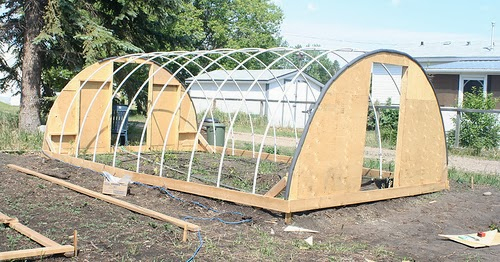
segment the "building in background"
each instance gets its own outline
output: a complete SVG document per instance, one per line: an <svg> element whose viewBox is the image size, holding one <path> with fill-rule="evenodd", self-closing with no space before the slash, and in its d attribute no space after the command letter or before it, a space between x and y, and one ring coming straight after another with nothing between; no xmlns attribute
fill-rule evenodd
<svg viewBox="0 0 500 262"><path fill-rule="evenodd" d="M421 41L420 46L401 50L413 56L422 66L428 75L429 79L433 85L440 106L454 108L461 107L464 93L471 91L474 86L480 89L485 93L492 93L494 97L500 97L500 50L492 44L488 45L483 42L449 42L426 44ZM372 73L372 99L382 105L390 98L393 105L399 105L399 91L401 87L402 66L373 64ZM456 116L456 112L450 111L442 111L445 130L453 129L453 120ZM500 103L495 107L500 110Z"/></svg>
<svg viewBox="0 0 500 262"><path fill-rule="evenodd" d="M223 112L230 113L248 114L265 116L274 126L304 128L310 113L311 107L318 98L323 86L319 81L308 75L292 69L275 69L271 70L216 70L186 79L186 85L191 86L189 92L198 113L202 113L209 108L216 109Z"/></svg>

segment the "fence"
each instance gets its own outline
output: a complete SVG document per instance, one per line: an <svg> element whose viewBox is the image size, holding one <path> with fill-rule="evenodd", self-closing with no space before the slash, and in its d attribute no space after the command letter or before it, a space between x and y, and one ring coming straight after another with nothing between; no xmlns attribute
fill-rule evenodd
<svg viewBox="0 0 500 262"><path fill-rule="evenodd" d="M455 140L454 147L459 147L462 113L487 113L496 114L500 122L500 109L489 110L473 109L464 108L444 107L440 107L441 112L455 112L456 116L454 120L455 126ZM245 99L245 101L250 102L258 102L262 108L259 111L262 116L266 115L266 110L264 110L266 103L289 103L295 106L298 104L305 104L311 105L307 111L301 111L301 113L310 114L312 110L312 105L317 102L305 101L293 101L273 100L251 99ZM377 115L380 115L379 109L390 109L399 110L399 105L375 105L375 106L370 105L369 110L373 110L373 106L377 111ZM225 98L215 98L215 100L237 101L241 101L241 99ZM206 100L208 98L202 97L191 97L193 100L200 99ZM445 117L443 114L443 118ZM442 120L445 121L445 119Z"/></svg>
<svg viewBox="0 0 500 262"><path fill-rule="evenodd" d="M497 109L491 110L474 109L462 108L444 107L440 107L441 112L455 112L456 116L454 120L455 126L455 140L454 147L459 147L460 136L461 126L462 113L486 113L497 114L497 118L500 122L500 110ZM399 109L399 106L395 105L376 105L375 107L377 110L377 114L379 109ZM445 119L442 120L445 121Z"/></svg>

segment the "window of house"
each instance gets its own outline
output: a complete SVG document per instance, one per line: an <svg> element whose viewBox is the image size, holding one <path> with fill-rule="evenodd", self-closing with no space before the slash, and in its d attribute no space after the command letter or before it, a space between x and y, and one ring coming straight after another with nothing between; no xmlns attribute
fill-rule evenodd
<svg viewBox="0 0 500 262"><path fill-rule="evenodd" d="M463 101L464 94L468 92L472 92L473 88L475 87L479 90L485 94L486 94L487 80L487 79L486 75L482 76L470 76L462 75L460 76L459 97L458 102L459 106L461 106Z"/></svg>

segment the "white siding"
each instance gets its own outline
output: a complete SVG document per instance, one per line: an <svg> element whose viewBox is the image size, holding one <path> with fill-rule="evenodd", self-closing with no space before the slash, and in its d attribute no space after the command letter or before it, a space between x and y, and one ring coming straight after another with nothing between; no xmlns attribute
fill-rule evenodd
<svg viewBox="0 0 500 262"><path fill-rule="evenodd" d="M379 63L374 63L372 70L372 89L371 93L373 102L377 102L382 105L385 105L388 98L392 98L391 99L392 104L399 105L400 101L400 95L398 90L401 90L401 83L402 67L397 65L385 64L385 68Z"/></svg>
<svg viewBox="0 0 500 262"><path fill-rule="evenodd" d="M452 129L454 129L454 118L456 118L457 114L456 112L448 111L441 111L445 131L447 132Z"/></svg>
<svg viewBox="0 0 500 262"><path fill-rule="evenodd" d="M283 83L286 81L280 80L281 86L276 82L270 85L269 94L269 100L279 100L284 101L284 103L272 102L269 105L268 110L268 116L272 124L277 126L303 128L305 125L310 114L309 109L314 103L291 103L294 101L307 102L314 102L318 99L320 92L320 87L312 83L308 83L312 85L310 87L307 83L301 80L294 82L289 82Z"/></svg>
<svg viewBox="0 0 500 262"><path fill-rule="evenodd" d="M258 101L244 101L243 98L248 99L252 99L265 100L265 92L266 84L255 85L250 88L251 84L247 82L239 83L238 84L226 82L218 92L218 86L213 83L201 82L199 83L194 83L190 90L191 97L195 97L193 100L194 105L198 113L205 111L211 105L223 112L230 112L232 113L237 111L243 113L259 114L264 113L264 105ZM218 83L219 87L223 83ZM203 99L195 98L197 97L202 97ZM215 98L214 102L210 102Z"/></svg>
<svg viewBox="0 0 500 262"><path fill-rule="evenodd" d="M288 80L280 79L267 84L260 82L251 86L252 82L247 82L241 81L237 84L233 82L226 82L220 90L221 91L217 91L222 82L215 83L211 82L194 82L189 92L198 113L205 111L211 106L223 112L235 112L266 115L271 124L278 127L292 127L303 128L309 116L308 111L312 104L301 104L289 103L286 101L305 101L314 102L318 99L320 92L320 87L314 83L309 81L310 86L300 77L299 81L293 83ZM246 99L254 99L260 101L243 101L243 96ZM213 97L217 99L212 102ZM276 100L270 103L269 100ZM266 96L268 100L266 103Z"/></svg>

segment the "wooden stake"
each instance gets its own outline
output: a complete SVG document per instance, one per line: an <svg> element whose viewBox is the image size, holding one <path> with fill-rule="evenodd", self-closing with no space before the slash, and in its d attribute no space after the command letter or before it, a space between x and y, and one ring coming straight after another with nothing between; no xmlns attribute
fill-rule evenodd
<svg viewBox="0 0 500 262"><path fill-rule="evenodd" d="M64 256L69 257L77 256L77 249L78 251L77 244L77 230L74 230L73 237L73 244L74 250L73 250L70 252L64 253Z"/></svg>
<svg viewBox="0 0 500 262"><path fill-rule="evenodd" d="M471 181L471 189L474 190L474 178L472 175L470 181L471 179L470 183Z"/></svg>
<svg viewBox="0 0 500 262"><path fill-rule="evenodd" d="M180 227L187 226L188 230L193 231L200 231L200 226L172 217L166 215L143 207L139 206L96 192L56 178L52 177L24 168L14 165L8 163L8 167L19 171L24 173L38 177L68 188L80 193L102 200L107 202L127 209L135 212L141 214L167 222L171 223Z"/></svg>
<svg viewBox="0 0 500 262"><path fill-rule="evenodd" d="M77 241L78 243L77 236L77 230L74 230L73 240L74 252L74 256L76 257L78 252Z"/></svg>
<svg viewBox="0 0 500 262"><path fill-rule="evenodd" d="M285 224L291 224L292 222L292 213L285 213Z"/></svg>
<svg viewBox="0 0 500 262"><path fill-rule="evenodd" d="M187 227L185 224L183 234L183 239L182 240L183 242L187 242L187 235L188 229L187 231Z"/></svg>

